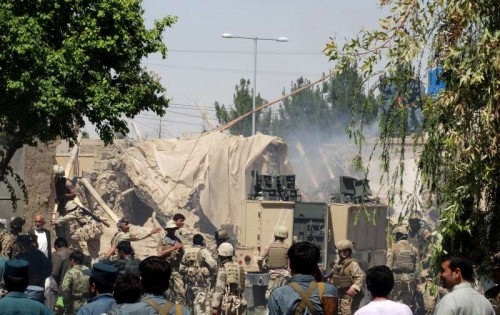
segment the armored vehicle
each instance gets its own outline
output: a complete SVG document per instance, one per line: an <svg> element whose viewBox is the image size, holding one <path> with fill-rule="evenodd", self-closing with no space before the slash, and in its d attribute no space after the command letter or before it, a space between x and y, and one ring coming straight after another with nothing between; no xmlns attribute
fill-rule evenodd
<svg viewBox="0 0 500 315"><path fill-rule="evenodd" d="M260 271L257 262L261 247L269 245L274 239L274 231L279 226L287 227L290 235L286 240L287 245L291 245L293 241L309 241L321 247L322 253L320 268L325 271L330 269L330 264L337 258L335 245L339 240L348 239L355 243L356 250L353 255L361 264L364 269L377 265L385 264L386 240L388 223L387 212L387 206L367 198L368 189L368 182L345 177L341 177L340 195L334 195L330 203L310 202L300 202L300 195L295 192L278 192L266 196L266 192L262 193L253 193L256 198L242 201L242 212L236 234L238 242L236 253L237 262L247 270L247 286L245 294L249 307L261 306L266 304L264 295L268 282L268 274ZM278 197L273 200L268 200L273 196L297 196L296 200L282 200Z"/></svg>

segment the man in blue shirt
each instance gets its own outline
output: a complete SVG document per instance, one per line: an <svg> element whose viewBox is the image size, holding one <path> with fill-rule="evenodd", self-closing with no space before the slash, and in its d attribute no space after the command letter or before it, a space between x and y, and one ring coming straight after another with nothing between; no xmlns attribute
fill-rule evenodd
<svg viewBox="0 0 500 315"><path fill-rule="evenodd" d="M294 314L297 308L305 308L304 314L311 314L311 307L316 314L320 315L325 314L324 307L326 297L333 298L335 305L338 298L337 288L333 285L328 283L316 282L315 275L321 274L318 267L320 259L320 248L312 243L306 242L299 242L292 245L287 252L292 278L283 286L273 290L268 301L269 315Z"/></svg>
<svg viewBox="0 0 500 315"><path fill-rule="evenodd" d="M97 263L93 265L92 269L83 270L83 273L89 276L89 292L91 297L87 303L81 307L77 314L78 315L100 315L111 309L116 303L112 295L114 283L115 283L118 273L118 269L116 267L102 263Z"/></svg>
<svg viewBox="0 0 500 315"><path fill-rule="evenodd" d="M4 283L5 287L8 292L0 301L0 313L5 315L16 314L39 315L53 315L53 312L43 304L28 298L28 296L24 294L24 292L28 286L29 280L29 263L24 260L10 260L5 263L4 278Z"/></svg>

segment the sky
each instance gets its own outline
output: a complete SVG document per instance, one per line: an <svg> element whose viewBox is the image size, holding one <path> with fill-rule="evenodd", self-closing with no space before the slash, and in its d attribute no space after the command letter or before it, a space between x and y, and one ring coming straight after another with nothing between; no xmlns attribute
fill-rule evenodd
<svg viewBox="0 0 500 315"><path fill-rule="evenodd" d="M158 55L153 55L144 61L145 66L159 75L171 101L167 114L161 119L161 137L171 138L202 131L204 124L197 106L205 107L216 124L214 101L231 106L235 87L241 78L250 79L253 88L254 50L254 41L246 39L227 39L222 37L222 33L230 33L236 36L270 38L287 37L289 42L257 41L257 79L256 90L264 99L271 101L280 97L283 90L289 91L292 82L301 76L313 81L320 79L323 73L328 73L333 66L322 51L331 36L341 41L354 36L363 28L371 29L376 28L379 19L385 15L376 0L353 0L349 1L329 0L300 1L294 0L256 0L250 1L208 0L187 0L181 1L147 0L143 2L146 25L150 27L155 19L168 15L178 16L178 21L164 33L164 41L169 49L167 59L163 59ZM143 113L134 119L144 137L160 137L160 120L154 113Z"/></svg>

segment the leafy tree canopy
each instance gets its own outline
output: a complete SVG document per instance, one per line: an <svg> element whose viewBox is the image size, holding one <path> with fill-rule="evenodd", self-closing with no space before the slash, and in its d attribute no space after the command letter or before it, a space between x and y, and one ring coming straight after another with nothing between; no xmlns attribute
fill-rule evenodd
<svg viewBox="0 0 500 315"><path fill-rule="evenodd" d="M71 1L61 0L33 1L3 0L0 4L0 135L3 139L0 166L0 180L4 182L10 159L16 150L25 144L34 145L59 138L75 141L78 130L85 126L84 117L95 125L98 133L105 143L112 142L114 133L128 133L128 128L124 117L132 118L142 110L150 110L162 116L169 103L158 77L141 67L141 59L153 53L161 53L165 58L167 49L162 40L162 32L176 22L176 17L168 16L155 22L153 29L146 29L140 0L75 0Z"/></svg>
<svg viewBox="0 0 500 315"><path fill-rule="evenodd" d="M425 118L423 130L415 137L419 173L424 185L436 198L441 217L434 246L438 253L443 250L459 250L473 254L477 258L486 257L500 246L500 236L496 230L500 223L500 189L500 157L498 153L500 140L500 85L500 51L497 46L500 41L500 14L497 1L447 0L416 1L381 0L380 5L390 9L390 14L380 21L380 29L361 31L355 38L340 46L333 40L326 45L325 52L330 59L336 62L336 69L342 73L351 62L357 62L366 80L376 77L382 72L395 73L397 68L410 64L415 67L418 77L422 78L421 70L437 67L441 69L441 78L447 87L434 98L423 98ZM405 165L401 158L398 167L390 168L389 156L396 152L403 155L407 134L401 132L399 141L393 141L392 135L382 134L379 142L385 157L382 167L385 173L400 179ZM361 127L354 132L362 132Z"/></svg>

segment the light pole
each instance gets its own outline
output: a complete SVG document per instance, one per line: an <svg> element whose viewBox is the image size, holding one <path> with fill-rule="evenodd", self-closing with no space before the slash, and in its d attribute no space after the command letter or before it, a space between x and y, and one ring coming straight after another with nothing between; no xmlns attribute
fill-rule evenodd
<svg viewBox="0 0 500 315"><path fill-rule="evenodd" d="M257 41L262 40L282 42L287 42L289 38L285 37L272 38L250 37L238 36L228 33L224 33L221 37L226 38L249 39L254 41L254 67L253 80L252 103L252 135L255 135L256 127L255 129L256 121L255 109L256 105L256 88L257 66Z"/></svg>

